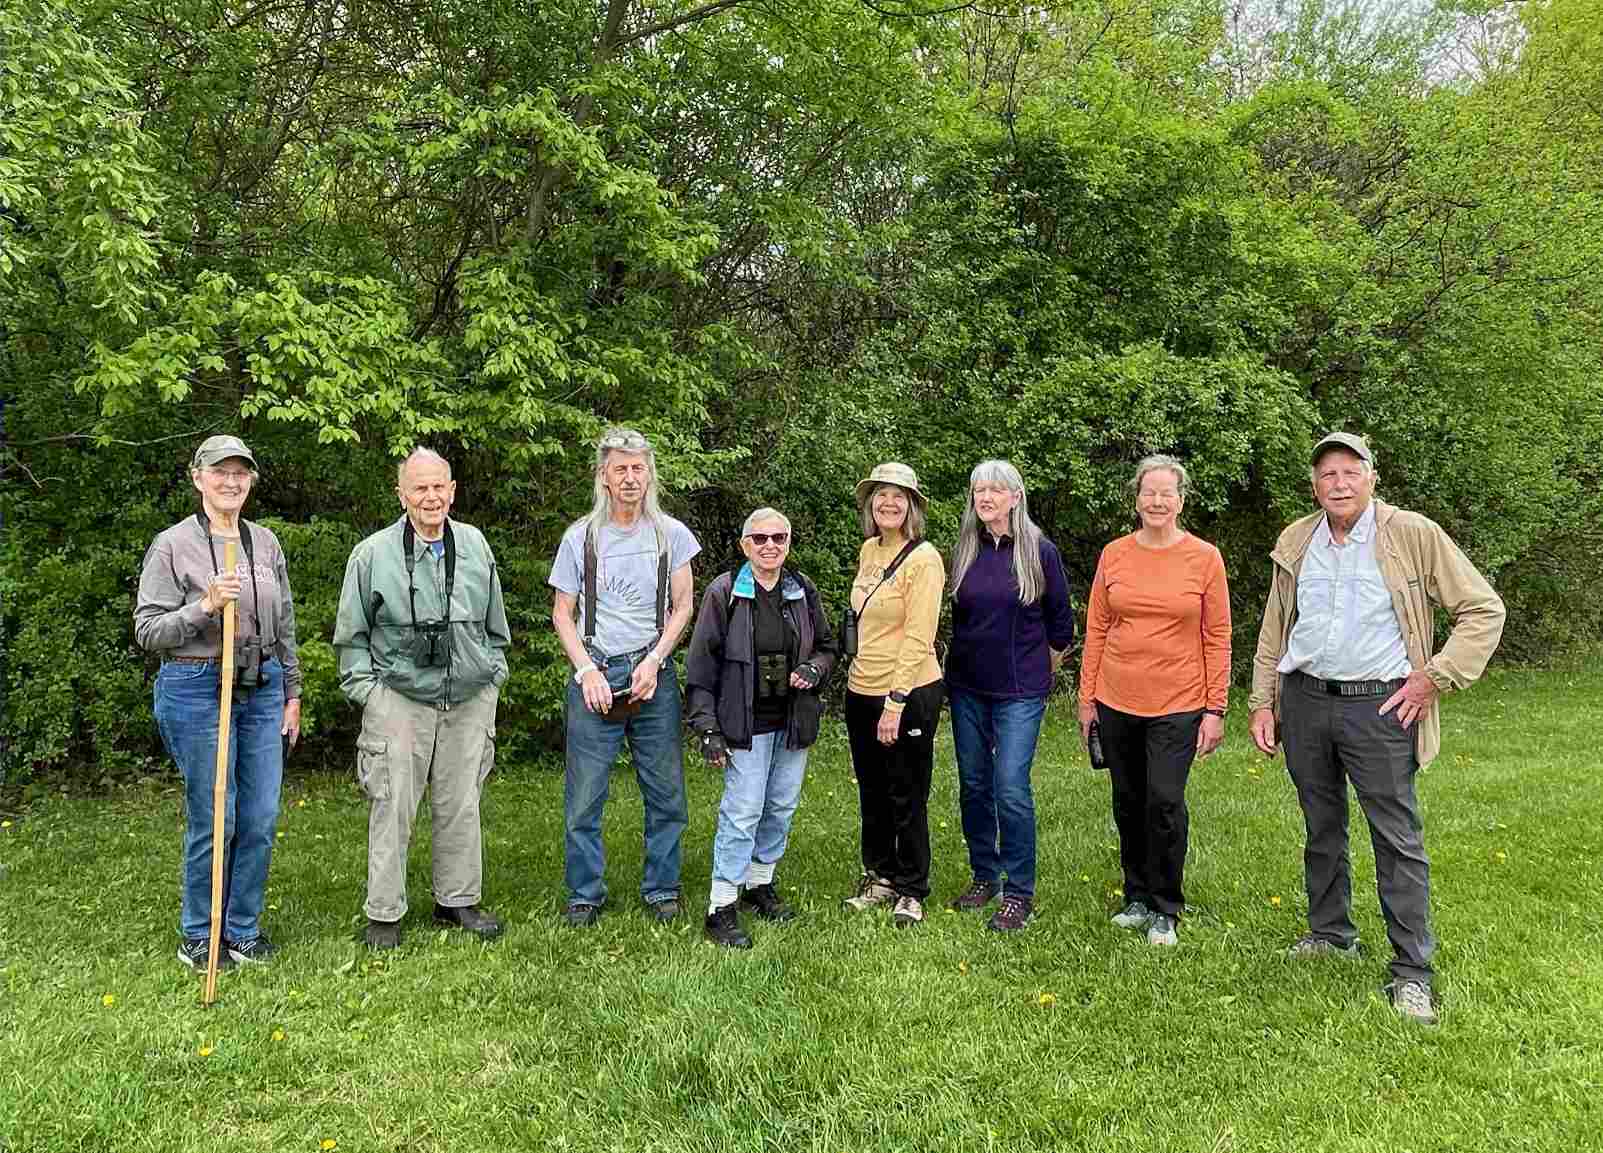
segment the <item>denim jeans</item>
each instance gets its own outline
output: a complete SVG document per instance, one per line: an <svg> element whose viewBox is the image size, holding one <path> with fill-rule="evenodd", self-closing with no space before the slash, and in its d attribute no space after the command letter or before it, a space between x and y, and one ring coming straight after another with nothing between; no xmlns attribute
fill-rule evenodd
<svg viewBox="0 0 1603 1153"><path fill-rule="evenodd" d="M953 737L959 776L961 820L974 880L999 884L1005 874L1007 894L1033 898L1036 872L1036 823L1030 774L1046 704L1045 698L1002 699L981 696L956 689L951 691Z"/></svg>
<svg viewBox="0 0 1603 1153"><path fill-rule="evenodd" d="M730 749L713 850L713 879L737 886L745 882L748 868L754 860L764 864L776 863L784 854L794 813L798 806L808 753L806 749L789 749L784 730L754 735L751 750Z"/></svg>
<svg viewBox="0 0 1603 1153"><path fill-rule="evenodd" d="M642 703L636 715L622 722L587 711L579 685L570 680L565 711L565 877L569 904L602 905L606 896L601 825L611 768L627 740L644 804L644 868L640 894L648 904L679 896L682 840L688 817L684 776L680 693L673 661L662 664L653 698ZM627 686L639 654L615 656L596 662L615 692Z"/></svg>
<svg viewBox="0 0 1603 1153"><path fill-rule="evenodd" d="M263 659L258 688L233 690L224 821L223 938L238 943L258 938L278 812L282 777L283 673L277 658ZM186 785L186 819L181 877L181 933L186 939L202 938L209 934L219 694L219 663L164 662L155 680L154 713L165 746L180 770Z"/></svg>

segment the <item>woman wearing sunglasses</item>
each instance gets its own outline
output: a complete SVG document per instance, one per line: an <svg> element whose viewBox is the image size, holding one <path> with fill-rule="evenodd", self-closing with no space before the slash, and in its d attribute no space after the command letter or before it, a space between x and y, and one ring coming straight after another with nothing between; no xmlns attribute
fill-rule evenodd
<svg viewBox="0 0 1603 1153"><path fill-rule="evenodd" d="M705 928L706 938L724 947L750 948L752 943L737 918L740 905L769 921L788 921L795 915L779 897L773 883L776 865L783 855L802 786L808 749L817 739L822 704L817 692L833 668L837 648L813 582L785 566L791 539L790 521L773 508L760 508L746 518L740 543L747 561L715 578L705 593L687 655L686 672L688 718L706 762L725 771L725 783L714 842L711 890Z"/></svg>

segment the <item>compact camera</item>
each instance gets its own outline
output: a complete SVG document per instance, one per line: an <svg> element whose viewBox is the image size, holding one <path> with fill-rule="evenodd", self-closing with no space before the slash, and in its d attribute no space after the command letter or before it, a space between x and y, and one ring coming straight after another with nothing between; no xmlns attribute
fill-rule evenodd
<svg viewBox="0 0 1603 1153"><path fill-rule="evenodd" d="M444 666L449 663L450 649L449 622L445 621L418 622L414 627L414 636L412 654L414 665L420 668Z"/></svg>

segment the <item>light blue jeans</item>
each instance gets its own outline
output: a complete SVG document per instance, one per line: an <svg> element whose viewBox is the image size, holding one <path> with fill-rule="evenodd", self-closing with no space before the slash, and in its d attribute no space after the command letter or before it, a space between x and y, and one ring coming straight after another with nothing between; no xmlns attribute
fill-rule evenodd
<svg viewBox="0 0 1603 1153"><path fill-rule="evenodd" d="M688 818L683 763L681 700L674 662L663 663L652 699L643 703L636 715L623 722L610 721L586 709L580 687L570 679L566 704L565 875L569 904L602 905L606 896L601 822L612 767L627 739L644 804L644 863L641 894L647 904L679 897L682 841ZM608 658L600 668L615 692L626 687L641 653Z"/></svg>
<svg viewBox="0 0 1603 1153"><path fill-rule="evenodd" d="M234 690L232 697L224 827L223 938L239 944L258 938L277 819L282 778L283 673L278 659L263 659L258 688ZM154 710L160 734L185 781L186 819L181 877L181 933L190 940L209 935L215 776L220 695L219 663L164 662L155 681Z"/></svg>
<svg viewBox="0 0 1603 1153"><path fill-rule="evenodd" d="M785 852L792 820L798 806L808 753L806 749L790 749L783 730L753 736L751 750L729 749L713 852L713 880L737 886L744 883L752 861L769 864L779 861Z"/></svg>

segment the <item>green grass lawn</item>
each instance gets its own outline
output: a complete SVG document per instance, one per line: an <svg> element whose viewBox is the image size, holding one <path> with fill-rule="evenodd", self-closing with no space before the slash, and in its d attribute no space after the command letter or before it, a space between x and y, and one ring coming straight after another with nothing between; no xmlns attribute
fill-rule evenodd
<svg viewBox="0 0 1603 1153"><path fill-rule="evenodd" d="M1039 918L1025 933L999 940L977 918L938 910L968 880L949 739L940 746L932 810L935 896L925 925L897 932L886 914L849 916L839 905L856 878L856 799L842 730L827 722L778 882L804 914L790 926L753 925L753 952L721 952L699 938L720 782L698 764L689 774L692 819L684 850L688 917L671 929L653 927L639 905L640 801L630 773L617 774L607 815L611 905L597 928L578 932L561 925L561 777L511 769L491 779L485 803L487 905L510 920L506 938L490 946L430 928L426 817L413 850L409 932L402 950L378 961L355 944L365 875L366 809L349 777L301 776L287 784L266 927L284 951L271 967L223 975L219 1005L201 1009L198 980L174 960L181 799L171 782L40 804L0 829L0 1150L273 1150L677 1149L1582 1150L1603 1142L1603 793L1595 751L1603 728L1603 675L1506 671L1447 704L1443 755L1420 782L1434 882L1442 1026L1432 1031L1400 1022L1380 994L1387 962L1366 834L1354 844L1356 907L1367 950L1361 961L1286 962L1280 952L1302 929L1301 819L1283 767L1248 751L1244 715L1231 714L1227 747L1194 770L1188 915L1178 950L1159 951L1108 925L1120 876L1105 776L1090 772L1075 736L1069 699L1054 699L1035 772L1040 826Z"/></svg>

